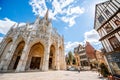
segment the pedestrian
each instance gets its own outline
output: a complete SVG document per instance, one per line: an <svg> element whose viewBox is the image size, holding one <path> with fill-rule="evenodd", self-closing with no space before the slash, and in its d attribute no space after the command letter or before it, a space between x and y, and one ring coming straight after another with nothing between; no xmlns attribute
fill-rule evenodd
<svg viewBox="0 0 120 80"><path fill-rule="evenodd" d="M101 71L100 73L101 70L99 66L98 69L98 76L101 76Z"/></svg>
<svg viewBox="0 0 120 80"><path fill-rule="evenodd" d="M93 69L93 65L91 63L90 65L90 70L92 70Z"/></svg>
<svg viewBox="0 0 120 80"><path fill-rule="evenodd" d="M109 73L108 78L108 80L115 80L111 73Z"/></svg>
<svg viewBox="0 0 120 80"><path fill-rule="evenodd" d="M79 74L80 73L81 67L79 65L78 69Z"/></svg>

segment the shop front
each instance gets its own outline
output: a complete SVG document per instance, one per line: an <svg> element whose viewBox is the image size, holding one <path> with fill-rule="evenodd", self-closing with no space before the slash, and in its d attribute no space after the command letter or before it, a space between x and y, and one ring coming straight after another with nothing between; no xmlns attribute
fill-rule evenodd
<svg viewBox="0 0 120 80"><path fill-rule="evenodd" d="M119 53L115 53L109 54L107 56L108 62L111 69L112 73L114 76L115 77L120 79L120 51Z"/></svg>

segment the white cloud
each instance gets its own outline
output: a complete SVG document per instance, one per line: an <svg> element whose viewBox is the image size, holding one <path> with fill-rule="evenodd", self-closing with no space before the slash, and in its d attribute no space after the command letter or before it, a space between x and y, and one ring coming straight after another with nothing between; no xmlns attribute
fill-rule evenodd
<svg viewBox="0 0 120 80"><path fill-rule="evenodd" d="M8 30L9 30L11 26L15 24L16 22L9 20L11 19L5 18L3 19L5 20L0 20L0 33L5 34L6 34Z"/></svg>
<svg viewBox="0 0 120 80"><path fill-rule="evenodd" d="M72 27L76 22L75 23L75 18L79 17L83 12L84 14L84 8L80 8L79 6L75 7L70 7L72 6L68 7L69 8L62 11L67 14L65 15L67 16L64 16L60 19L63 21L67 23L69 23L69 27ZM72 16L71 17L71 15L72 15Z"/></svg>
<svg viewBox="0 0 120 80"><path fill-rule="evenodd" d="M46 3L45 5L45 0L31 0L29 4L32 5L33 11L35 14L35 15L40 14L40 16L44 16L44 15L47 10Z"/></svg>
<svg viewBox="0 0 120 80"><path fill-rule="evenodd" d="M75 47L76 47L80 44L83 45L83 42L74 42L68 41L70 42L65 42L65 51L66 55L69 51L73 51Z"/></svg>
<svg viewBox="0 0 120 80"><path fill-rule="evenodd" d="M71 27L75 24L75 20L74 19L78 16L73 16L71 17L63 17L61 18L64 22L69 23L69 27Z"/></svg>
<svg viewBox="0 0 120 80"><path fill-rule="evenodd" d="M66 15L71 15L75 14L79 15L83 13L84 13L84 8L81 8L78 6L74 7L70 7L66 10L64 11L68 14Z"/></svg>
<svg viewBox="0 0 120 80"><path fill-rule="evenodd" d="M88 41L92 43L97 42L98 42L99 38L100 38L98 34L95 30L91 30L89 31L84 33L85 42L86 41Z"/></svg>
<svg viewBox="0 0 120 80"><path fill-rule="evenodd" d="M17 26L17 22L11 20L7 18L4 18L4 20L0 20L0 33L5 34L7 33L11 26L12 27L15 23ZM25 25L25 23L20 23L19 26Z"/></svg>
<svg viewBox="0 0 120 80"><path fill-rule="evenodd" d="M49 9L49 18L51 18L55 20L56 18L56 20L59 19L63 21L64 22L69 24L69 27L72 27L75 23L75 18L79 17L83 12L84 14L84 9L77 5L75 5L75 2L77 1L71 0L56 0L50 1L52 0L47 0L47 2L53 6L51 7L53 8ZM45 0L32 0L28 3L32 6L33 12L34 13L36 14L34 15L40 15L42 18L44 16L46 11L47 11L47 6ZM58 16L60 13L61 17Z"/></svg>
<svg viewBox="0 0 120 80"><path fill-rule="evenodd" d="M100 38L98 34L95 30L91 30L89 31L84 33L85 42L86 41L88 41L89 42L98 49L100 49L102 46L100 40L99 42L99 38Z"/></svg>

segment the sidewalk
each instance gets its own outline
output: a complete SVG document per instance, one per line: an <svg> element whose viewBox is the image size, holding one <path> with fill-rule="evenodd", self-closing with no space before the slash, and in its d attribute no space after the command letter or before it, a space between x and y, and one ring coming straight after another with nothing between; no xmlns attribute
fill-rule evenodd
<svg viewBox="0 0 120 80"><path fill-rule="evenodd" d="M0 73L0 80L105 80L107 79L100 78L98 77L98 73L90 71L81 71L80 73L76 71L50 71L46 72L34 72L20 73L3 73L5 74Z"/></svg>

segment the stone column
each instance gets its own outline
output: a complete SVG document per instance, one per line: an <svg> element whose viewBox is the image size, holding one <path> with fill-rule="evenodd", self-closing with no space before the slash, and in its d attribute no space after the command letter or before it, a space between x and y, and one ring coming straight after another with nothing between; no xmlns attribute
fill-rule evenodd
<svg viewBox="0 0 120 80"><path fill-rule="evenodd" d="M43 61L43 57L41 57L40 66L40 70L42 70Z"/></svg>
<svg viewBox="0 0 120 80"><path fill-rule="evenodd" d="M29 41L27 41L24 48L22 52L22 54L17 67L15 72L20 72L25 71L26 63L28 58L29 52L28 54L29 48ZM29 39L28 38L28 40L29 40Z"/></svg>
<svg viewBox="0 0 120 80"><path fill-rule="evenodd" d="M63 46L62 55L62 69L65 70L66 68L66 64L64 51L64 47Z"/></svg>
<svg viewBox="0 0 120 80"><path fill-rule="evenodd" d="M25 66L25 70L30 70L30 65L32 57L31 55L30 57L28 53L28 58L26 64L28 65Z"/></svg>
<svg viewBox="0 0 120 80"><path fill-rule="evenodd" d="M59 70L60 70L60 66L59 55L59 48L57 48L56 51L56 69Z"/></svg>
<svg viewBox="0 0 120 80"><path fill-rule="evenodd" d="M12 44L11 45L9 50L8 51L8 52L3 60L1 60L0 66L0 70L6 72L7 70L13 55L17 45L16 44L17 36L19 35L15 36L15 37Z"/></svg>
<svg viewBox="0 0 120 80"><path fill-rule="evenodd" d="M60 53L61 57L60 55L61 63L60 61L61 65L60 63L61 70L63 70L63 65L64 67L63 62L64 64L63 60L64 62L63 55L63 48L60 52L62 53Z"/></svg>
<svg viewBox="0 0 120 80"><path fill-rule="evenodd" d="M50 45L48 43L45 48L43 61L42 70L43 71L47 71L49 66L48 67L49 61L49 57L50 49Z"/></svg>
<svg viewBox="0 0 120 80"><path fill-rule="evenodd" d="M52 69L56 69L57 64L56 60L57 62L57 54L56 53L57 51L55 49L55 52L52 59L53 59L52 62L53 60L52 65Z"/></svg>

